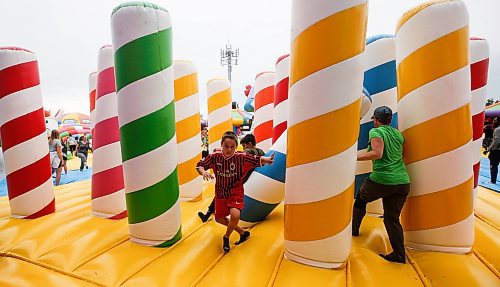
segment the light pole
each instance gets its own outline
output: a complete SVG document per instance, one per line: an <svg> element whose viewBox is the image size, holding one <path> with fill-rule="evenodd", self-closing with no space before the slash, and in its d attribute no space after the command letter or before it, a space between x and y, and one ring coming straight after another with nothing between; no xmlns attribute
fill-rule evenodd
<svg viewBox="0 0 500 287"><path fill-rule="evenodd" d="M232 66L234 65L238 65L239 49L237 49L233 50L230 44L226 44L226 45L225 49L221 49L221 65L224 66L228 65L228 78L230 82L231 80Z"/></svg>

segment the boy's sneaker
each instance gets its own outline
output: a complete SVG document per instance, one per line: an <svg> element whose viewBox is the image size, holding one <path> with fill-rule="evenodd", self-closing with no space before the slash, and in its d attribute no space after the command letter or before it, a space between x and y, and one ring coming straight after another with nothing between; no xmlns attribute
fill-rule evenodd
<svg viewBox="0 0 500 287"><path fill-rule="evenodd" d="M198 215L203 223L206 223L204 222L208 221L209 218L211 214L209 213L205 214L201 212L198 212Z"/></svg>
<svg viewBox="0 0 500 287"><path fill-rule="evenodd" d="M402 258L394 253L394 252L391 253L386 255L382 254L379 254L379 256L380 256L386 260L392 262L404 264L406 263L406 261L404 257Z"/></svg>
<svg viewBox="0 0 500 287"><path fill-rule="evenodd" d="M223 236L223 250L226 254L227 253L230 251L230 247L229 238L226 238L228 237Z"/></svg>
<svg viewBox="0 0 500 287"><path fill-rule="evenodd" d="M250 236L250 232L248 231L244 231L240 236L240 240L235 243L235 245L238 245L246 241Z"/></svg>

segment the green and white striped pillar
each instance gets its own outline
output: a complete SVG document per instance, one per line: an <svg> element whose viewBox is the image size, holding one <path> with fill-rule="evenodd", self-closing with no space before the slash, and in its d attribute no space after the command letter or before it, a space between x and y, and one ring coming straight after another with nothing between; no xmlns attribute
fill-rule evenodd
<svg viewBox="0 0 500 287"><path fill-rule="evenodd" d="M172 33L170 17L168 11L154 4L143 2L128 2L120 5L114 9L111 18L112 41L114 50L115 69L122 156L130 236L132 241L143 245L163 247L172 245L181 238L181 217L179 201L179 189L177 171L177 149L175 123L174 90L172 59Z"/></svg>

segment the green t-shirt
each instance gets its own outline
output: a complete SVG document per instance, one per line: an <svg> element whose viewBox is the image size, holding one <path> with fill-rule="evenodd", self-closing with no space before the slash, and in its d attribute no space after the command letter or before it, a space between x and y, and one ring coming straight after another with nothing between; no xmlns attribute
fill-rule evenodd
<svg viewBox="0 0 500 287"><path fill-rule="evenodd" d="M264 156L265 154L262 149L258 148L254 147L256 148L248 148L243 151L245 152L252 155Z"/></svg>
<svg viewBox="0 0 500 287"><path fill-rule="evenodd" d="M402 156L404 139L402 133L393 127L386 125L379 126L381 127L371 129L369 133L369 138L368 151L372 151L370 142L372 138L382 138L384 144L384 148L382 158L377 160L373 160L373 170L369 178L374 181L381 184L392 185L405 184L410 183L410 179L405 167Z"/></svg>

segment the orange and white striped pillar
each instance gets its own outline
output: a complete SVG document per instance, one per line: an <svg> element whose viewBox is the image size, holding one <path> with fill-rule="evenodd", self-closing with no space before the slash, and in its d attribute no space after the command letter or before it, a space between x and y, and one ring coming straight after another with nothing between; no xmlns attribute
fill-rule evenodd
<svg viewBox="0 0 500 287"><path fill-rule="evenodd" d="M487 91L488 70L489 64L489 47L488 42L484 39L474 37L470 39L470 60L471 82L471 108L473 132L472 150L474 179L474 198L477 193L480 165L482 150L483 130L485 115L485 103Z"/></svg>
<svg viewBox="0 0 500 287"><path fill-rule="evenodd" d="M290 70L290 60L289 53L278 58L275 69L274 99L273 122L273 130L272 143L274 144L277 140L287 129L288 107L289 78Z"/></svg>
<svg viewBox="0 0 500 287"><path fill-rule="evenodd" d="M180 199L183 200L197 201L201 199L202 193L202 179L195 170L196 163L201 159L200 111L198 89L198 72L195 64L189 61L174 61L173 67L174 79L174 93L176 120L176 133L178 152L178 172Z"/></svg>
<svg viewBox="0 0 500 287"><path fill-rule="evenodd" d="M35 54L28 50L16 47L0 47L0 134L4 159L6 178L11 216L17 218L33 219L55 212L55 207L51 167L40 84L38 62Z"/></svg>
<svg viewBox="0 0 500 287"><path fill-rule="evenodd" d="M274 86L275 72L263 72L258 74L255 79L255 101L254 128L253 132L255 136L257 147L261 148L265 153L272 147L273 125L274 95Z"/></svg>
<svg viewBox="0 0 500 287"><path fill-rule="evenodd" d="M232 107L231 84L227 79L217 78L207 82L208 119L209 135L209 152L212 153L215 148L221 147L220 142L225 131L233 131L232 120Z"/></svg>
<svg viewBox="0 0 500 287"><path fill-rule="evenodd" d="M365 38L368 8L366 0L338 1L324 1L294 0L292 7L292 30L291 39L288 135L285 204L285 256L289 259L305 264L326 268L337 268L342 266L349 255L351 243L351 219L354 194L354 183L361 98L360 94L363 82Z"/></svg>
<svg viewBox="0 0 500 287"><path fill-rule="evenodd" d="M405 13L398 23L396 31L396 64L397 68L399 128L405 137L404 158L411 181L411 189L401 216L407 246L418 249L444 252L463 253L470 251L473 243L473 183L471 143L472 133L470 106L469 21L467 9L462 1L451 0L425 3Z"/></svg>

